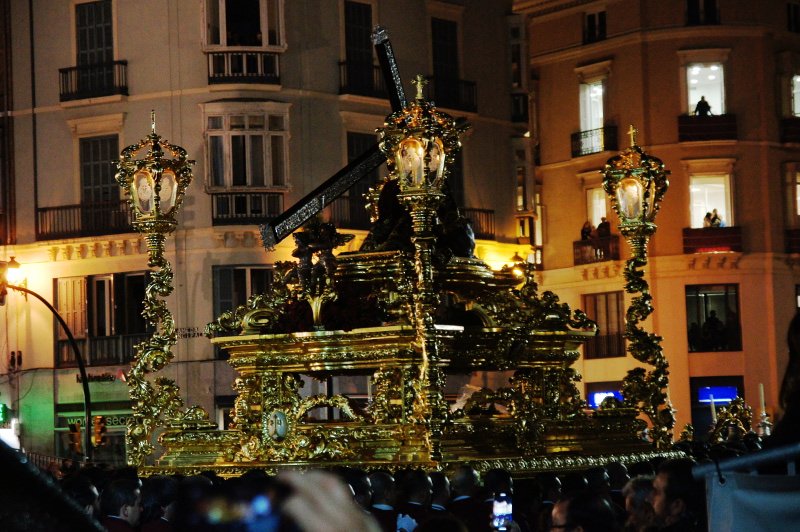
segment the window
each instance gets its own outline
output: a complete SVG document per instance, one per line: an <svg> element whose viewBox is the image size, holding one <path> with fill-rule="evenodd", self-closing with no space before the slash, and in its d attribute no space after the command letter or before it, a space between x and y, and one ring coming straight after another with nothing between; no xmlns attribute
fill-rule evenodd
<svg viewBox="0 0 800 532"><path fill-rule="evenodd" d="M606 206L607 196L602 187L594 187L586 189L587 213L587 221L588 219L595 229L600 223L602 218L607 216Z"/></svg>
<svg viewBox="0 0 800 532"><path fill-rule="evenodd" d="M685 288L686 299L687 329L689 352L730 351L738 351L742 349L741 329L739 315L738 292L738 284L720 284L718 285L690 285Z"/></svg>
<svg viewBox="0 0 800 532"><path fill-rule="evenodd" d="M433 81L433 97L438 105L444 107L459 108L460 98L460 73L459 34L458 23L453 20L438 18L431 18L432 59Z"/></svg>
<svg viewBox="0 0 800 532"><path fill-rule="evenodd" d="M346 86L351 90L361 93L371 94L375 89L374 83L373 50L371 36L373 25L373 12L371 4L353 1L344 1L344 25L346 73Z"/></svg>
<svg viewBox="0 0 800 532"><path fill-rule="evenodd" d="M692 175L690 179L691 228L703 228L706 214L716 210L721 222L720 226L732 226L729 203L729 175L707 175Z"/></svg>
<svg viewBox="0 0 800 532"><path fill-rule="evenodd" d="M791 79L791 108L792 116L800 116L800 75L794 75Z"/></svg>
<svg viewBox="0 0 800 532"><path fill-rule="evenodd" d="M587 44L606 39L606 11L598 11L600 12L586 13L584 19L584 27L583 40L584 44Z"/></svg>
<svg viewBox="0 0 800 532"><path fill-rule="evenodd" d="M604 117L604 80L595 80L580 84L580 110L581 130L585 131L602 128Z"/></svg>
<svg viewBox="0 0 800 532"><path fill-rule="evenodd" d="M285 48L283 30L283 0L205 0L206 43L209 48L233 48L237 47L266 49Z"/></svg>
<svg viewBox="0 0 800 532"><path fill-rule="evenodd" d="M695 429L695 434L708 434L712 421L712 415L711 411L712 405L712 395L715 412L721 407L726 406L737 397L744 397L744 382L742 376L713 376L709 377L690 377L691 409L691 422ZM756 405L757 398L748 398L748 404Z"/></svg>
<svg viewBox="0 0 800 532"><path fill-rule="evenodd" d="M800 4L793 2L788 2L787 5L787 27L788 31L795 32L800 32Z"/></svg>
<svg viewBox="0 0 800 532"><path fill-rule="evenodd" d="M365 207L366 203L365 195L369 192L370 188L375 187L379 179L379 172L377 167L365 177L353 185L348 192L349 197L347 218L351 225L347 227L368 229L370 225L369 213ZM352 162L376 144L377 140L375 134L347 132L347 157L348 163Z"/></svg>
<svg viewBox="0 0 800 532"><path fill-rule="evenodd" d="M690 228L703 228L705 215L716 209L718 216L721 220L721 226L734 226L735 222L732 201L732 181L735 159L729 158L720 158L716 159L706 159L686 160L682 161L683 168L689 177L690 219Z"/></svg>
<svg viewBox="0 0 800 532"><path fill-rule="evenodd" d="M262 105L254 104L227 109L206 103L206 121L208 184L211 190L234 189L264 189L287 186L288 105L271 102Z"/></svg>
<svg viewBox="0 0 800 532"><path fill-rule="evenodd" d="M216 266L212 268L213 286L213 306L214 316L218 317L223 313L237 308L245 304L250 296L257 294L264 294L268 292L273 282L273 270L271 265L259 265L257 266ZM218 351L218 357L223 352Z"/></svg>
<svg viewBox="0 0 800 532"><path fill-rule="evenodd" d="M623 381L607 381L605 382L598 382L586 383L585 387L586 393L586 400L590 408L596 409L601 405L602 401L609 397L614 397L621 401L623 400L622 391Z"/></svg>
<svg viewBox="0 0 800 532"><path fill-rule="evenodd" d="M622 291L582 295L582 306L588 317L594 320L598 326L598 335L590 339L584 346L584 358L589 359L619 357L625 356L624 327L624 299Z"/></svg>
<svg viewBox="0 0 800 532"><path fill-rule="evenodd" d="M79 138L79 156L81 188L81 204L94 204L104 202L115 201L119 199L119 186L114 179L115 173L111 162L119 157L119 144L117 135L108 135L97 137Z"/></svg>
<svg viewBox="0 0 800 532"><path fill-rule="evenodd" d="M800 227L800 163L788 163L785 168L786 184L786 202L787 208L786 212L787 228L795 229Z"/></svg>
<svg viewBox="0 0 800 532"><path fill-rule="evenodd" d="M530 199L529 180L528 175L529 171L528 152L525 146L529 139L523 138L513 138L512 143L514 160L515 176L515 202L517 211L530 211Z"/></svg>
<svg viewBox="0 0 800 532"><path fill-rule="evenodd" d="M689 114L694 114L698 102L703 98L709 103L711 115L721 115L725 114L724 71L722 63L692 63L687 66L687 74L688 100L690 107Z"/></svg>
<svg viewBox="0 0 800 532"><path fill-rule="evenodd" d="M91 365L128 363L134 351L133 346L148 336L150 327L142 315L148 272L130 272L82 277L59 278L55 280L56 286L55 294L56 308L68 325L76 340L83 344L82 350ZM76 364L73 351L62 328L57 325L57 366L68 366Z"/></svg>
<svg viewBox="0 0 800 532"><path fill-rule="evenodd" d="M717 0L687 0L687 25L702 25L719 24L719 13L717 4Z"/></svg>

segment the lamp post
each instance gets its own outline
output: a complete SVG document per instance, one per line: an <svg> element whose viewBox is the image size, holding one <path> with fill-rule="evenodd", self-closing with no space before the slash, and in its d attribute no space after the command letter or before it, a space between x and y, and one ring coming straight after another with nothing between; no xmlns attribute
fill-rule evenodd
<svg viewBox="0 0 800 532"><path fill-rule="evenodd" d="M150 382L145 375L161 370L174 357L171 349L177 342L174 319L163 298L171 295L173 275L170 264L164 256L166 235L174 231L177 225L176 217L186 190L192 179L191 167L195 162L188 159L186 150L165 140L155 132L155 114L151 111L151 133L136 144L127 147L120 154L116 179L127 195L134 218L132 226L146 239L150 267L155 269L146 288L143 316L156 329L152 337L135 346L136 354L126 379L132 401L132 415L126 435L127 460L130 465L141 466L154 449L151 440L154 431L164 415L175 416L182 405L176 383L163 377Z"/></svg>
<svg viewBox="0 0 800 532"><path fill-rule="evenodd" d="M443 188L450 164L461 146L459 136L464 128L457 125L452 117L437 110L422 94L426 80L419 74L414 81L417 91L416 98L404 108L390 115L381 131L380 147L385 154L393 177L397 179L400 191L397 198L408 208L412 223L412 240L415 250L416 289L413 294L413 314L416 333L416 348L420 356L419 374L412 384L415 394L411 415L412 421L429 426L430 431L430 455L433 460L441 460L441 444L442 424L447 415L447 408L443 396L444 377L440 367L433 314L440 300L435 290L432 257L435 241L436 212L444 197Z"/></svg>
<svg viewBox="0 0 800 532"><path fill-rule="evenodd" d="M662 337L653 333L649 333L639 326L639 322L645 320L653 311L652 297L642 269L647 263L647 246L650 238L656 231L655 218L664 195L669 185L668 178L669 172L661 160L645 153L636 141L637 130L632 125L629 130L631 146L607 162L603 171L603 187L610 199L612 207L620 219L619 229L631 248L631 256L626 263L624 274L626 292L636 294L626 312L626 322L625 337L628 342L628 351L638 361L652 365L654 369L648 372L645 368L640 367L629 371L623 382L623 394L627 405L637 408L649 418L652 424L652 440L658 448L666 448L671 444L672 432L675 423L674 412L665 392L668 382L668 364L661 347Z"/></svg>
<svg viewBox="0 0 800 532"><path fill-rule="evenodd" d="M14 273L20 271L20 265L12 255L9 261L0 261L0 305L4 305L8 288L21 293L26 296L30 295L36 298L48 308L55 317L64 331L74 354L81 378L84 401L84 455L88 461L91 461L93 453L89 428L92 420L91 399L89 384L83 359L78 345L69 326L53 305L36 292L27 288L19 279L14 279Z"/></svg>

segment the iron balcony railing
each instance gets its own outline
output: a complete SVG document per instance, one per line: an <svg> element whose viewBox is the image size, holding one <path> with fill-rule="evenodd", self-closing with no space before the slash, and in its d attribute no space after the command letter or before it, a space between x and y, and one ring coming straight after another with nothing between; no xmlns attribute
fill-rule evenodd
<svg viewBox="0 0 800 532"><path fill-rule="evenodd" d="M585 240L573 241L574 266L613 260L619 260L620 256L619 251L619 235L611 235L607 237L599 237Z"/></svg>
<svg viewBox="0 0 800 532"><path fill-rule="evenodd" d="M685 228L682 230L684 254L726 252L743 252L742 229L740 226L727 227L691 228Z"/></svg>
<svg viewBox="0 0 800 532"><path fill-rule="evenodd" d="M496 235L495 224L495 215L494 210L473 208L460 208L461 214L471 222L472 228L476 239L494 240Z"/></svg>
<svg viewBox="0 0 800 532"><path fill-rule="evenodd" d="M346 229L369 230L371 226L369 212L366 207L366 201L359 195L357 196L342 196L336 199L326 208L327 214L327 219L338 227Z"/></svg>
<svg viewBox="0 0 800 532"><path fill-rule="evenodd" d="M37 240L47 240L65 238L91 236L132 232L131 224L132 219L128 202L124 200L109 202L105 202L38 208L36 212L38 223L36 236Z"/></svg>
<svg viewBox="0 0 800 532"><path fill-rule="evenodd" d="M379 66L354 62L350 62L344 61L339 63L340 86L339 89L340 94L350 94L385 99L388 95L383 74Z"/></svg>
<svg viewBox="0 0 800 532"><path fill-rule="evenodd" d="M738 136L737 131L737 122L736 115L730 114L706 116L700 116L682 115L678 117L678 133L680 142L697 141L726 140L737 140Z"/></svg>
<svg viewBox="0 0 800 532"><path fill-rule="evenodd" d="M128 95L127 70L127 61L122 60L98 64L82 65L59 69L60 79L60 102L115 95Z"/></svg>
<svg viewBox="0 0 800 532"><path fill-rule="evenodd" d="M618 128L614 125L610 125L602 128L582 131L571 134L572 156L573 158L606 151L614 151L618 149Z"/></svg>
<svg viewBox="0 0 800 532"><path fill-rule="evenodd" d="M625 342L623 332L617 332L608 334L600 334L588 340L584 345L584 359L593 359L617 357L625 356Z"/></svg>
<svg viewBox="0 0 800 532"><path fill-rule="evenodd" d="M222 51L222 52L208 52L208 84L246 83L253 84L280 84L279 54L271 52L251 51Z"/></svg>
<svg viewBox="0 0 800 532"><path fill-rule="evenodd" d="M129 364L135 353L135 346L150 337L150 333L138 333L136 334L124 334L101 337L90 337L76 340L87 366L114 365L120 365ZM68 340L57 340L56 351L57 349L56 360L57 367L72 367L77 366L74 353Z"/></svg>
<svg viewBox="0 0 800 532"><path fill-rule="evenodd" d="M428 98L434 102L436 106L468 112L477 112L477 89L475 81L470 81L457 79L437 78L432 76L427 78L430 83L428 87Z"/></svg>
<svg viewBox="0 0 800 532"><path fill-rule="evenodd" d="M283 212L283 194L274 192L228 192L224 193L211 193L212 207L212 225L245 225L260 224L277 216Z"/></svg>

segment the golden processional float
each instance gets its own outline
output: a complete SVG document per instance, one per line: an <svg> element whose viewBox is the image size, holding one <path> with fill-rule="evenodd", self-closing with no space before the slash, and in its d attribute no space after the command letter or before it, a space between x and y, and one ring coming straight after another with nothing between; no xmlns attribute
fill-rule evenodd
<svg viewBox="0 0 800 532"><path fill-rule="evenodd" d="M647 240L656 229L653 220L667 185L665 165L642 151L631 132L631 147L606 164L604 184L634 252L626 267L626 290L637 295L628 312L626 336L632 355L653 369L636 368L625 378L623 403L609 397L597 410L589 412L576 387L581 377L572 367L582 343L597 333L597 326L580 310L573 311L552 292L539 293L532 264L521 265L521 280L509 266L495 272L473 255L474 241L470 227L447 194L447 177L466 125L437 109L423 94L424 80L418 75L416 97L407 104L401 93L380 131L379 149L364 155L370 164L386 161L391 174L368 197L375 222L360 251L335 254L334 249L352 239L329 223L311 221L294 234L296 262L275 263L275 279L269 293L255 295L243 306L219 316L206 330L213 344L229 353L229 362L237 372L233 424L220 431L201 407L183 405L177 384L156 374L169 363L176 340L174 321L163 299L172 292L172 270L164 255L165 238L177 225L175 217L193 173L185 150L166 141L153 130L145 139L121 152L117 176L135 214L134 228L145 235L153 275L147 288L144 314L156 331L150 339L138 345L128 378L133 413L126 435L127 459L144 474L213 471L228 477L255 468L270 470L340 465L391 469L402 467L440 468L468 462L479 470L501 467L520 475L536 472L581 469L614 461L631 462L670 453L674 415L664 393L668 371L657 337L637 326L652 310L652 301L641 269L646 263ZM319 380L356 375L372 377L371 401L362 409L345 394L301 395L302 374ZM506 387L476 391L457 409L445 400L444 387L449 377L483 371L513 371ZM320 406L339 410L342 419L316 420L309 413Z"/></svg>

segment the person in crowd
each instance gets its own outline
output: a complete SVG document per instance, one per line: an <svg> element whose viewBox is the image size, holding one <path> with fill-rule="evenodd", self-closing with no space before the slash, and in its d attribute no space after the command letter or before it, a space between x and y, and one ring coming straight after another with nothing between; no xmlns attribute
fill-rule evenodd
<svg viewBox="0 0 800 532"><path fill-rule="evenodd" d="M627 514L627 519L624 525L624 532L646 532L653 526L654 520L654 511L650 501L651 494L653 490L653 476L638 476L629 480L622 489L622 494L624 497L624 503Z"/></svg>
<svg viewBox="0 0 800 532"><path fill-rule="evenodd" d="M640 461L632 464L628 467L628 472L630 477L633 478L637 476L655 476L655 469L653 465L648 461Z"/></svg>
<svg viewBox="0 0 800 532"><path fill-rule="evenodd" d="M659 530L681 532L691 532L705 530L705 508L704 485L702 481L698 482L692 477L692 468L695 462L688 458L666 460L659 465L658 472L653 481L653 488L650 501L654 511L655 522Z"/></svg>
<svg viewBox="0 0 800 532"><path fill-rule="evenodd" d="M608 462L606 466L607 471L611 488L610 493L612 503L624 508L625 504L624 497L622 494L622 490L630 478L627 467L622 463L618 461Z"/></svg>
<svg viewBox="0 0 800 532"><path fill-rule="evenodd" d="M431 512L435 515L449 513L446 508L446 507L450 500L451 495L449 479L445 473L437 471L433 471L429 475L432 484L431 505Z"/></svg>
<svg viewBox="0 0 800 532"><path fill-rule="evenodd" d="M607 499L601 495L587 490L566 495L555 504L552 511L552 521L549 530L569 532L617 532L621 530L616 518L615 513Z"/></svg>
<svg viewBox="0 0 800 532"><path fill-rule="evenodd" d="M291 487L292 493L284 502L282 508L285 515L289 516L302 531L351 532L380 532L381 528L375 519L360 509L353 499L351 490L334 475L319 471L312 471L305 474L293 473L282 474L279 478Z"/></svg>
<svg viewBox="0 0 800 532"><path fill-rule="evenodd" d="M470 532L482 531L490 531L490 515L487 511L485 505L482 505L479 497L480 485L479 475L475 469L467 465L460 465L450 477L450 482L453 498L447 509L465 524Z"/></svg>
<svg viewBox="0 0 800 532"><path fill-rule="evenodd" d="M765 447L775 447L800 442L800 312L798 312L791 321L787 333L787 339L789 358L782 381L779 396L779 404L784 413L776 422L771 435L765 442Z"/></svg>
<svg viewBox="0 0 800 532"><path fill-rule="evenodd" d="M432 492L432 481L426 472L420 469L415 469L408 472L405 478L405 483L404 490L406 497L405 501L398 504L398 513L409 516L419 524L427 520L430 514L430 507Z"/></svg>
<svg viewBox="0 0 800 532"><path fill-rule="evenodd" d="M588 489L589 485L584 473L578 471L574 471L566 474L561 480L562 494L567 495L574 493L581 492Z"/></svg>
<svg viewBox="0 0 800 532"><path fill-rule="evenodd" d="M694 115L701 117L706 117L711 115L711 105L706 101L705 96L701 96L701 99L697 103L694 111Z"/></svg>
<svg viewBox="0 0 800 532"><path fill-rule="evenodd" d="M334 473L344 482L350 486L354 494L354 499L365 511L369 511L372 504L372 498L373 496L371 482L366 472L361 469L348 467L335 468Z"/></svg>
<svg viewBox="0 0 800 532"><path fill-rule="evenodd" d="M142 496L141 532L167 532L173 530L175 503L179 482L170 476L151 476L143 481L141 490Z"/></svg>
<svg viewBox="0 0 800 532"><path fill-rule="evenodd" d="M79 475L73 475L63 480L62 485L62 490L79 505L88 516L96 518L99 511L99 494L97 489L86 476Z"/></svg>
<svg viewBox="0 0 800 532"><path fill-rule="evenodd" d="M711 220L710 218L711 227L723 227L724 223L716 208L714 208L711 213Z"/></svg>
<svg viewBox="0 0 800 532"><path fill-rule="evenodd" d="M549 530L553 507L562 495L562 485L561 481L557 475L553 473L542 473L536 476L536 481L541 497L541 502L535 524L538 531L547 531Z"/></svg>
<svg viewBox="0 0 800 532"><path fill-rule="evenodd" d="M369 478L372 488L372 503L369 511L377 522L381 530L385 532L392 532L396 531L396 525L399 512L395 509L396 493L395 479L388 472L382 471L375 471L369 474Z"/></svg>
<svg viewBox="0 0 800 532"><path fill-rule="evenodd" d="M717 316L715 310L710 310L709 315L706 319L702 327L702 336L705 343L706 347L712 350L718 350L723 348L725 343L724 334L725 327L721 320Z"/></svg>
<svg viewBox="0 0 800 532"><path fill-rule="evenodd" d="M592 234L594 229L591 223L587 220L583 225L580 232L580 239L585 241L590 240Z"/></svg>
<svg viewBox="0 0 800 532"><path fill-rule="evenodd" d="M103 491L100 498L100 510L101 516L100 521L109 532L120 532L136 530L139 524L142 506L141 494L138 481L126 477L112 481Z"/></svg>

